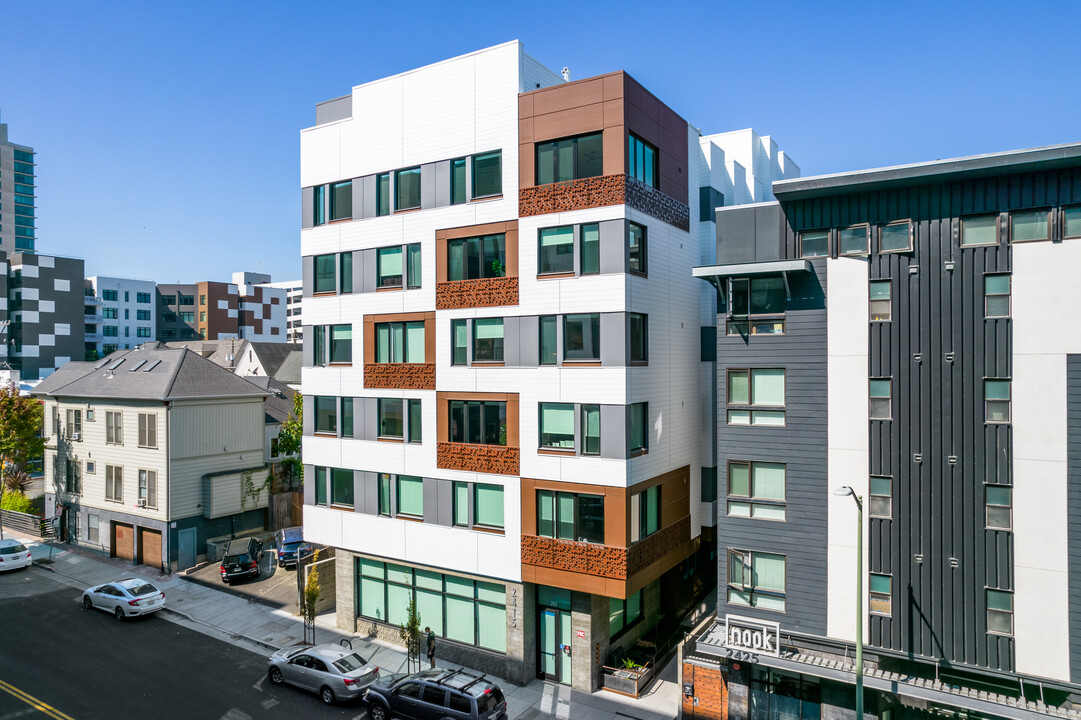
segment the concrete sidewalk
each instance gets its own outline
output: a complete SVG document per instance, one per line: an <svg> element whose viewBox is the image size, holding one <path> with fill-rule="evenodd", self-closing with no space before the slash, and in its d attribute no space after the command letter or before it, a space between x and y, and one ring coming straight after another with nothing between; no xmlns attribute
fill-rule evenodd
<svg viewBox="0 0 1081 720"><path fill-rule="evenodd" d="M188 581L178 574L164 575L150 567L132 565L129 561L106 557L93 551L57 543L51 547L43 541L28 538L4 528L4 536L18 538L31 549L35 561L52 558L51 565L37 564L27 572L50 572L57 580L80 590L125 576L136 575L150 580L166 593L167 607L161 614L168 620L264 655L281 648L297 644L303 641L303 623L298 615L228 594L214 588ZM523 687L495 678L507 697L509 720L625 720L631 718L642 720L665 720L678 717L681 701L675 660L663 668L645 696L637 700L606 692L582 693L563 686L536 680ZM348 641L357 652L380 667L395 673L405 667L406 657L403 649L375 640L347 633L335 627L335 614L329 613L316 618L316 643ZM456 664L440 662L440 666L456 668Z"/></svg>

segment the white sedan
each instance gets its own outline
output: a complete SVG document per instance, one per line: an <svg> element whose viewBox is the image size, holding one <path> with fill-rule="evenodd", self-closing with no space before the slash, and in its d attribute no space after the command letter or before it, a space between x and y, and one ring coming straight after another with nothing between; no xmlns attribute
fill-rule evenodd
<svg viewBox="0 0 1081 720"><path fill-rule="evenodd" d="M30 566L32 563L32 558L31 551L19 541L12 539L0 540L0 571L12 570Z"/></svg>
<svg viewBox="0 0 1081 720"><path fill-rule="evenodd" d="M129 617L149 614L165 608L165 594L149 582L134 577L120 580L89 588L83 592L82 604L85 609L97 608L113 614L118 621Z"/></svg>

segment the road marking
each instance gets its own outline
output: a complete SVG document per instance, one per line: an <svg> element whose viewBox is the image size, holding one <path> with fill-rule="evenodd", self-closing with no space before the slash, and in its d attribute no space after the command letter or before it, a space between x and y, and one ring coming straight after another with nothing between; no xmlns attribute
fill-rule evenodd
<svg viewBox="0 0 1081 720"><path fill-rule="evenodd" d="M39 711L56 720L74 720L73 718L26 693L10 684L0 680L0 689L15 697Z"/></svg>
<svg viewBox="0 0 1081 720"><path fill-rule="evenodd" d="M264 709L268 710L280 703L276 699L271 698L261 703L261 704Z"/></svg>

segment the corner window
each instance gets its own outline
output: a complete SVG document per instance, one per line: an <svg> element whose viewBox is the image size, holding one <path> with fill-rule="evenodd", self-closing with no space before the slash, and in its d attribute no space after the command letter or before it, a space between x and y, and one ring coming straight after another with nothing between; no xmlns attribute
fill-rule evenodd
<svg viewBox="0 0 1081 720"><path fill-rule="evenodd" d="M654 188L658 187L657 158L657 149L634 134L628 132L628 175Z"/></svg>
<svg viewBox="0 0 1081 720"><path fill-rule="evenodd" d="M407 262L406 283L407 289L420 288L422 284L421 247L420 242L406 245L406 255Z"/></svg>
<svg viewBox="0 0 1081 720"><path fill-rule="evenodd" d="M731 461L728 466L728 515L782 521L786 520L786 466L782 463L758 462L743 462Z"/></svg>
<svg viewBox="0 0 1081 720"><path fill-rule="evenodd" d="M910 220L904 220L887 224L880 227L879 252L906 252L912 250L912 225Z"/></svg>
<svg viewBox="0 0 1081 720"><path fill-rule="evenodd" d="M423 421L422 406L422 400L418 399L410 399L406 401L407 405L407 419L408 427L407 442L412 443L422 443L422 425Z"/></svg>
<svg viewBox="0 0 1081 720"><path fill-rule="evenodd" d="M473 321L473 362L502 362L504 358L504 324L502 318L478 318Z"/></svg>
<svg viewBox="0 0 1081 720"><path fill-rule="evenodd" d="M540 352L539 365L553 365L557 364L557 345L558 317L554 315L539 316Z"/></svg>
<svg viewBox="0 0 1081 720"><path fill-rule="evenodd" d="M648 403L636 403L627 406L628 410L628 449L630 457L648 452L648 442L649 438L648 427Z"/></svg>
<svg viewBox="0 0 1081 720"><path fill-rule="evenodd" d="M569 314L564 316L563 338L564 361L600 361L600 316L598 312L590 314Z"/></svg>
<svg viewBox="0 0 1081 720"><path fill-rule="evenodd" d="M581 238L579 275L599 274L600 256L600 227L598 223L580 225Z"/></svg>
<svg viewBox="0 0 1081 720"><path fill-rule="evenodd" d="M501 164L501 151L485 153L472 156L473 165L472 172L473 189L472 198L480 198L502 195Z"/></svg>
<svg viewBox="0 0 1081 720"><path fill-rule="evenodd" d="M466 158L459 158L451 161L451 204L464 204L467 200L466 167Z"/></svg>
<svg viewBox="0 0 1081 720"><path fill-rule="evenodd" d="M581 419L583 436L582 455L599 455L601 447L600 438L600 406L593 404L581 405L582 415Z"/></svg>
<svg viewBox="0 0 1081 720"><path fill-rule="evenodd" d="M985 318L1010 318L1011 304L1011 279L1009 274L984 275L985 305Z"/></svg>
<svg viewBox="0 0 1081 720"><path fill-rule="evenodd" d="M892 519L892 478L885 476L870 476L869 481L869 492L868 513L870 517Z"/></svg>
<svg viewBox="0 0 1081 720"><path fill-rule="evenodd" d="M505 234L496 234L479 237L448 240L447 246L447 281L456 281L506 277Z"/></svg>
<svg viewBox="0 0 1081 720"><path fill-rule="evenodd" d="M1000 485L985 485L986 513L986 525L987 529L1008 530L1012 529L1012 487Z"/></svg>
<svg viewBox="0 0 1081 720"><path fill-rule="evenodd" d="M647 275L646 228L636 223L627 222L628 268L630 272L642 275Z"/></svg>
<svg viewBox="0 0 1081 720"><path fill-rule="evenodd" d="M376 176L376 212L377 216L384 216L390 214L390 199L391 195L390 188L390 173L381 173Z"/></svg>
<svg viewBox="0 0 1081 720"><path fill-rule="evenodd" d="M869 283L869 293L870 301L869 314L871 322L887 322L892 320L891 280L876 280Z"/></svg>
<svg viewBox="0 0 1081 720"><path fill-rule="evenodd" d="M560 227L540 229L539 237L538 274L561 274L574 272L574 254L573 225Z"/></svg>
<svg viewBox="0 0 1081 720"><path fill-rule="evenodd" d="M961 238L960 243L962 247L984 245L992 245L998 243L998 216L994 214L983 215L961 218Z"/></svg>
<svg viewBox="0 0 1081 720"><path fill-rule="evenodd" d="M844 228L839 231L839 255L861 255L869 253L869 240L870 230L868 225L859 225L851 227Z"/></svg>
<svg viewBox="0 0 1081 720"><path fill-rule="evenodd" d="M354 507L354 474L352 470L335 468L331 470L331 501L334 506L350 507Z"/></svg>
<svg viewBox="0 0 1081 720"><path fill-rule="evenodd" d="M377 402L378 408L378 418L379 438L403 439L404 435L403 410L403 400L391 398L379 398Z"/></svg>
<svg viewBox="0 0 1081 720"><path fill-rule="evenodd" d="M313 187L313 218L312 216L313 225L317 226L325 224L326 220L325 212L326 198L326 185L322 185Z"/></svg>
<svg viewBox="0 0 1081 720"><path fill-rule="evenodd" d="M1066 238L1074 238L1081 237L1081 206L1063 207L1063 236Z"/></svg>
<svg viewBox="0 0 1081 720"><path fill-rule="evenodd" d="M868 609L871 614L888 616L892 614L892 579L890 575L876 574L869 574L869 602Z"/></svg>
<svg viewBox="0 0 1081 720"><path fill-rule="evenodd" d="M829 230L821 230L819 231L807 231L799 233L800 247L800 256L804 258L817 257L823 257L829 255L828 239L829 241Z"/></svg>
<svg viewBox="0 0 1081 720"><path fill-rule="evenodd" d="M892 416L892 380L887 378L869 379L869 418L873 420L890 420Z"/></svg>
<svg viewBox="0 0 1081 720"><path fill-rule="evenodd" d="M315 432L319 434L337 434L337 398L326 396L314 396Z"/></svg>
<svg viewBox="0 0 1081 720"><path fill-rule="evenodd" d="M728 550L727 602L732 605L740 605L784 612L786 604L786 559L784 555L734 550Z"/></svg>
<svg viewBox="0 0 1081 720"><path fill-rule="evenodd" d="M1023 242L1049 240L1049 210L1031 210L1029 211L1015 211L1010 214L1011 236L1011 242Z"/></svg>
<svg viewBox="0 0 1081 720"><path fill-rule="evenodd" d="M730 281L730 305L731 315L726 324L726 332L728 336L738 336L776 334L784 334L787 296L782 277L763 277L762 278L734 279Z"/></svg>
<svg viewBox="0 0 1081 720"><path fill-rule="evenodd" d="M350 219L352 216L352 185L351 181L333 183L330 187L330 217L331 221Z"/></svg>
<svg viewBox="0 0 1081 720"><path fill-rule="evenodd" d="M985 379L984 383L985 395L985 421L989 423L1010 423L1010 381L1006 379Z"/></svg>
<svg viewBox="0 0 1081 720"><path fill-rule="evenodd" d="M340 253L339 264L341 282L340 293L351 293L353 289L352 286L352 264L353 256L352 252ZM278 298L272 298L275 302Z"/></svg>
<svg viewBox="0 0 1081 720"><path fill-rule="evenodd" d="M420 167L415 167L395 171L395 190L396 196L395 209L399 211L419 208L421 204L421 171Z"/></svg>
<svg viewBox="0 0 1081 720"><path fill-rule="evenodd" d="M398 475L396 483L396 514L417 517L423 517L423 479L415 476Z"/></svg>
<svg viewBox="0 0 1081 720"><path fill-rule="evenodd" d="M402 250L401 246L381 248L376 251L377 261L377 288L401 288L403 281L403 273Z"/></svg>
<svg viewBox="0 0 1081 720"><path fill-rule="evenodd" d="M987 611L987 628L989 633L1003 635L1013 635L1013 592L992 589L987 589L986 593Z"/></svg>
<svg viewBox="0 0 1081 720"><path fill-rule="evenodd" d="M543 185L603 175L603 145L601 132L553 141L536 144L536 185Z"/></svg>
<svg viewBox="0 0 1081 720"><path fill-rule="evenodd" d="M629 359L631 363L647 364L648 360L648 318L646 314L628 313L629 327Z"/></svg>
<svg viewBox="0 0 1081 720"><path fill-rule="evenodd" d="M505 401L460 401L451 400L449 404L449 442L507 446L507 417Z"/></svg>
<svg viewBox="0 0 1081 720"><path fill-rule="evenodd" d="M574 451L575 447L574 412L575 405L567 403L539 403L539 447L543 449L565 450Z"/></svg>
<svg viewBox="0 0 1081 720"><path fill-rule="evenodd" d="M464 319L451 320L452 348L451 365L468 365L468 332L467 321Z"/></svg>
<svg viewBox="0 0 1081 720"><path fill-rule="evenodd" d="M738 425L781 426L785 425L785 370L777 368L756 368L754 369L729 370L727 374L728 403L727 416L727 424Z"/></svg>
<svg viewBox="0 0 1081 720"><path fill-rule="evenodd" d="M594 495L538 490L536 499L537 503L537 531L539 536L552 538L604 544L604 496Z"/></svg>
<svg viewBox="0 0 1081 720"><path fill-rule="evenodd" d="M314 293L334 293L336 290L336 282L335 267L336 257L334 254L314 256Z"/></svg>
<svg viewBox="0 0 1081 720"><path fill-rule="evenodd" d="M375 359L377 363L425 363L425 324L422 320L421 321L375 323Z"/></svg>

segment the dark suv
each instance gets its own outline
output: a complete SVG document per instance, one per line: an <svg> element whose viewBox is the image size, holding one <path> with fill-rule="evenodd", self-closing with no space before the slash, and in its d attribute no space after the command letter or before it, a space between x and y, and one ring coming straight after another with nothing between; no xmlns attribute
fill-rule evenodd
<svg viewBox="0 0 1081 720"><path fill-rule="evenodd" d="M259 563L263 555L262 544L253 537L230 540L219 569L222 581L227 584L235 579L256 577L260 575Z"/></svg>
<svg viewBox="0 0 1081 720"><path fill-rule="evenodd" d="M314 552L312 544L303 540L303 528L298 526L283 529L278 531L275 536L279 567L296 566L301 558L306 557Z"/></svg>
<svg viewBox="0 0 1081 720"><path fill-rule="evenodd" d="M386 720L391 717L408 718L412 720L507 720L507 704L500 688L484 676L464 670L429 669L415 674L393 674L382 676L369 687L365 697L372 720Z"/></svg>

